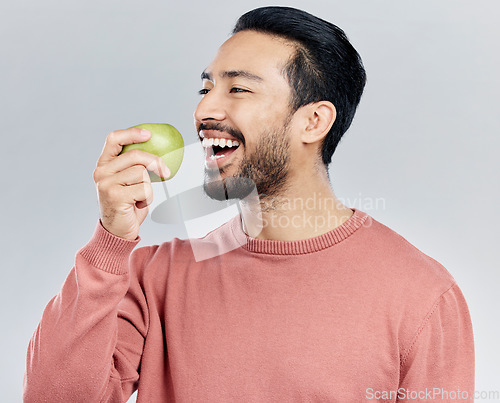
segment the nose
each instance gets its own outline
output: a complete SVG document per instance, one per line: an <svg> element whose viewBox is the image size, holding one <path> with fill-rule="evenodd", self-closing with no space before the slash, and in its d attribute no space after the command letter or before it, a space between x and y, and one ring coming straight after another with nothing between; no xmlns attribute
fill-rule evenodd
<svg viewBox="0 0 500 403"><path fill-rule="evenodd" d="M226 117L226 106L223 101L222 96L214 87L208 93L203 96L198 105L194 113L194 117L195 123L199 124L206 121L210 120L223 121Z"/></svg>

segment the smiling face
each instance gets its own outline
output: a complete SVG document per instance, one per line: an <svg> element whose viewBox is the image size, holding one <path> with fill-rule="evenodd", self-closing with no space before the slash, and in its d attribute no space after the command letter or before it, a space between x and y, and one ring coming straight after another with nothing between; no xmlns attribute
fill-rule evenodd
<svg viewBox="0 0 500 403"><path fill-rule="evenodd" d="M194 114L196 127L207 153L205 190L210 197L220 200L228 198L243 198L256 186L259 195L275 195L285 188L290 171L290 130L293 125L289 106L291 89L282 72L285 65L294 52L294 48L282 40L269 35L250 31L243 31L234 35L221 46L214 60L202 74L203 83L202 98Z"/></svg>

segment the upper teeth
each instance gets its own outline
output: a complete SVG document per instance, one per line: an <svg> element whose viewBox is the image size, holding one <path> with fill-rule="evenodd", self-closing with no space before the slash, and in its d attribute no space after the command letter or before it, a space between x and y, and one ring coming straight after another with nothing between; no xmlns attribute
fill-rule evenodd
<svg viewBox="0 0 500 403"><path fill-rule="evenodd" d="M235 140L228 140L224 138L203 138L202 145L204 147L218 146L223 148L226 147L235 147L239 146L239 142Z"/></svg>

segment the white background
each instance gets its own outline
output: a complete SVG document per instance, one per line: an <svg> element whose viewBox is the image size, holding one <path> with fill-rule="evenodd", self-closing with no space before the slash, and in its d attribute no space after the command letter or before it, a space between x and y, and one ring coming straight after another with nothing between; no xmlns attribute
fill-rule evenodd
<svg viewBox="0 0 500 403"><path fill-rule="evenodd" d="M27 344L47 303L59 290L74 261L74 254L90 239L98 218L98 207L92 173L108 132L146 122L166 122L176 125L189 145L196 143L192 114L198 102L199 76L229 34L236 19L250 9L268 4L252 0L244 2L204 1L52 1L16 0L0 4L0 105L2 141L1 172L1 271L1 402L20 402ZM348 206L359 208L404 236L417 247L443 264L458 282L468 302L474 326L476 349L476 390L500 390L500 350L499 299L500 267L498 253L499 147L500 55L498 51L500 3L496 0L339 1L308 0L279 3L303 9L341 26L362 56L369 80L354 123L334 154L331 173L333 190ZM148 218L141 229L141 246L187 236L182 226L159 224ZM176 181L190 176L199 162L186 158Z"/></svg>

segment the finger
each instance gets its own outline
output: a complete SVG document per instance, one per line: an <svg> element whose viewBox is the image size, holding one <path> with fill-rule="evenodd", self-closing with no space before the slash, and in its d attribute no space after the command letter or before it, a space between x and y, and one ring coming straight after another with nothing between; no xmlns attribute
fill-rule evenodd
<svg viewBox="0 0 500 403"><path fill-rule="evenodd" d="M113 185L126 186L124 187L140 184L150 184L151 180L147 171L144 166L140 165L135 165L128 168L113 175L108 177L108 180L112 181Z"/></svg>
<svg viewBox="0 0 500 403"><path fill-rule="evenodd" d="M135 150L130 150L123 154L116 157L107 164L101 167L102 171L106 174L110 175L125 170L130 167L135 165L139 165L150 171L154 172L159 176L163 178L168 178L170 175L170 171L163 160L163 159L153 154L140 150L133 149Z"/></svg>
<svg viewBox="0 0 500 403"><path fill-rule="evenodd" d="M142 173L137 175L135 167L119 173L113 177L108 177L99 184L99 193L103 200L116 205L123 205L121 204L132 205L140 201L150 204L153 196L153 191L149 177L145 169L141 168ZM109 181L113 178L113 182Z"/></svg>
<svg viewBox="0 0 500 403"><path fill-rule="evenodd" d="M97 164L106 164L120 154L124 145L145 142L151 137L151 133L149 130L137 128L129 128L127 129L118 130L110 132L107 138L100 157Z"/></svg>
<svg viewBox="0 0 500 403"><path fill-rule="evenodd" d="M150 205L153 201L153 192L151 184L147 184L141 183L143 184L137 184L125 187L129 196L131 196L134 204L141 209L146 207Z"/></svg>

